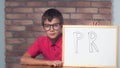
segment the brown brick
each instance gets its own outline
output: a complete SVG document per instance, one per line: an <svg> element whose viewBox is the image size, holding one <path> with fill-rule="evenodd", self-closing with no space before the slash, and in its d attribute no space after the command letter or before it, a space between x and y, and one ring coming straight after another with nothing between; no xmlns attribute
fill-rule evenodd
<svg viewBox="0 0 120 68"><path fill-rule="evenodd" d="M71 19L91 19L92 17L92 15L90 14L71 14Z"/></svg>
<svg viewBox="0 0 120 68"><path fill-rule="evenodd" d="M5 35L5 37L9 38L7 37L13 37L12 32L7 32L6 30Z"/></svg>
<svg viewBox="0 0 120 68"><path fill-rule="evenodd" d="M44 32L34 32L34 35L36 38L42 36L46 36L46 33Z"/></svg>
<svg viewBox="0 0 120 68"><path fill-rule="evenodd" d="M29 31L43 31L43 30L42 26L26 26L26 30Z"/></svg>
<svg viewBox="0 0 120 68"><path fill-rule="evenodd" d="M6 68L22 68L21 64L17 63L11 63L13 64L9 63L11 64L6 64ZM15 60L14 58L13 60Z"/></svg>
<svg viewBox="0 0 120 68"><path fill-rule="evenodd" d="M33 25L33 21L31 20L13 20L13 24L16 25Z"/></svg>
<svg viewBox="0 0 120 68"><path fill-rule="evenodd" d="M41 19L41 14L39 13L35 13L37 14L28 14L27 17L31 19Z"/></svg>
<svg viewBox="0 0 120 68"><path fill-rule="evenodd" d="M69 3L63 2L51 1L49 1L48 4L48 6L67 6L68 4Z"/></svg>
<svg viewBox="0 0 120 68"><path fill-rule="evenodd" d="M14 51L15 50L19 50L23 51L23 50L27 51L27 49L31 46L27 44L23 44L21 45L17 45L13 46Z"/></svg>
<svg viewBox="0 0 120 68"><path fill-rule="evenodd" d="M6 45L5 47L6 51L12 51L13 50L13 46L11 45Z"/></svg>
<svg viewBox="0 0 120 68"><path fill-rule="evenodd" d="M33 37L33 36L32 32L26 32L28 31L24 32L16 32L12 35L14 35L14 37L19 38L24 38Z"/></svg>
<svg viewBox="0 0 120 68"><path fill-rule="evenodd" d="M100 8L99 11L99 13L109 13L109 15L112 11L112 9L110 8Z"/></svg>
<svg viewBox="0 0 120 68"><path fill-rule="evenodd" d="M69 6L73 6L76 7L74 6L81 7L90 7L90 2L85 1L87 2L80 1L82 2L78 1L80 2L71 2L70 1Z"/></svg>
<svg viewBox="0 0 120 68"><path fill-rule="evenodd" d="M77 2L79 1L75 2L61 2L53 1L49 1L48 4L48 6L70 6L68 7L72 6L77 7L75 6L80 7L81 6L86 7L90 6L90 2Z"/></svg>
<svg viewBox="0 0 120 68"><path fill-rule="evenodd" d="M32 13L33 12L33 8L14 8L13 11L14 12L27 13Z"/></svg>
<svg viewBox="0 0 120 68"><path fill-rule="evenodd" d="M13 31L25 31L25 26L16 26L12 25L14 26L6 26L6 30Z"/></svg>
<svg viewBox="0 0 120 68"><path fill-rule="evenodd" d="M23 38L7 38L6 41L7 44L19 44L26 43L26 40Z"/></svg>
<svg viewBox="0 0 120 68"><path fill-rule="evenodd" d="M90 23L95 22L99 23L99 25L111 25L111 21L98 21L86 20L65 20L65 24L68 25L90 25Z"/></svg>
<svg viewBox="0 0 120 68"><path fill-rule="evenodd" d="M75 10L77 9L73 8L57 8L60 12L67 13L72 13L77 12Z"/></svg>
<svg viewBox="0 0 120 68"><path fill-rule="evenodd" d="M15 6L13 7L18 6L25 6L25 2L14 2L6 1L5 4L6 7Z"/></svg>
<svg viewBox="0 0 120 68"><path fill-rule="evenodd" d="M70 19L70 14L63 14L63 18L66 19Z"/></svg>
<svg viewBox="0 0 120 68"><path fill-rule="evenodd" d="M65 24L68 25L87 25L91 22L93 21L90 20L65 20Z"/></svg>
<svg viewBox="0 0 120 68"><path fill-rule="evenodd" d="M27 2L27 6L47 6L47 2Z"/></svg>
<svg viewBox="0 0 120 68"><path fill-rule="evenodd" d="M77 12L84 13L98 13L98 8L77 8Z"/></svg>
<svg viewBox="0 0 120 68"><path fill-rule="evenodd" d="M6 52L6 56L22 56L24 52L20 52L12 51L13 52L9 51L11 52Z"/></svg>
<svg viewBox="0 0 120 68"><path fill-rule="evenodd" d="M111 2L92 2L92 5L90 6L95 7L111 7L112 3L111 5Z"/></svg>
<svg viewBox="0 0 120 68"><path fill-rule="evenodd" d="M43 13L48 9L50 8L35 8L35 10L34 11L39 13Z"/></svg>
<svg viewBox="0 0 120 68"><path fill-rule="evenodd" d="M98 23L101 25L112 25L111 21L99 21Z"/></svg>
<svg viewBox="0 0 120 68"><path fill-rule="evenodd" d="M20 52L8 52L6 54L6 58L5 59L7 63L16 63L20 62L20 57L17 55L20 54ZM10 57L13 55L15 55L15 53L17 57ZM22 53L24 52L21 52L21 54ZM8 55L8 53L9 53L9 54ZM18 53L19 54L17 54L17 53Z"/></svg>
<svg viewBox="0 0 120 68"><path fill-rule="evenodd" d="M41 19L38 19L34 20L34 22L35 26L37 23L37 25L41 25Z"/></svg>
<svg viewBox="0 0 120 68"><path fill-rule="evenodd" d="M12 8L5 8L5 12L12 12Z"/></svg>
<svg viewBox="0 0 120 68"><path fill-rule="evenodd" d="M6 14L6 18L9 19L25 19L26 18L26 14Z"/></svg>
<svg viewBox="0 0 120 68"><path fill-rule="evenodd" d="M112 18L110 14L94 14L93 17L95 19L111 19Z"/></svg>
<svg viewBox="0 0 120 68"><path fill-rule="evenodd" d="M11 25L12 24L12 20L5 20L5 25Z"/></svg>
<svg viewBox="0 0 120 68"><path fill-rule="evenodd" d="M27 38L26 40L28 45L29 44L30 45L34 43L37 38Z"/></svg>

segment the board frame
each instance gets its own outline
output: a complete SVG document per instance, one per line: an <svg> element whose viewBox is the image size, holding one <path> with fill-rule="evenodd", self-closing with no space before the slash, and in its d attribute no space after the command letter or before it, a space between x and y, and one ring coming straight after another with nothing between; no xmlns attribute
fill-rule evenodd
<svg viewBox="0 0 120 68"><path fill-rule="evenodd" d="M65 42L65 28L112 28L116 30L116 65L114 66L98 66L100 65L95 66L85 65L81 66L83 65L77 65L77 67L95 67L108 68L118 68L118 26L93 26L79 25L63 25L63 29L62 30L63 34L63 38L62 41L63 39L62 43L63 41L62 46L62 60L64 64L64 56L65 46L64 48L65 44L64 46ZM67 65L63 64L63 66L73 66L75 65ZM76 65L74 66L76 67Z"/></svg>

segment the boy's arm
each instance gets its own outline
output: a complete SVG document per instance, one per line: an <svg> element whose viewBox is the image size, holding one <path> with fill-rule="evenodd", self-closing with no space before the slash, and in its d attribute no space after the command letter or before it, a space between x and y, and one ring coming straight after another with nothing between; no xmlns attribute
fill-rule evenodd
<svg viewBox="0 0 120 68"><path fill-rule="evenodd" d="M57 60L53 61L40 59L33 58L26 52L21 58L21 60L20 58L21 64L35 65L43 65L56 66L62 66L63 65L62 61Z"/></svg>

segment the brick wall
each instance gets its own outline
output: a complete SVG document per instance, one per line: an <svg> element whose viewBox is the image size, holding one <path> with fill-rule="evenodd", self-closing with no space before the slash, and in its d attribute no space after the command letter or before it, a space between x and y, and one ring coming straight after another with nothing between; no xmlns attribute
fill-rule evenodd
<svg viewBox="0 0 120 68"><path fill-rule="evenodd" d="M111 0L6 0L5 7L5 14L6 12L5 19L5 26L6 50L6 68L20 68L20 64L19 59L31 44L35 41L36 37L40 36L45 35L42 29L41 24L41 17L44 11L48 9L49 8L55 8L61 11L64 17L64 23L67 24L82 25L86 25L93 21L91 20L93 19L98 22L102 25L111 25L112 14L111 13Z"/></svg>

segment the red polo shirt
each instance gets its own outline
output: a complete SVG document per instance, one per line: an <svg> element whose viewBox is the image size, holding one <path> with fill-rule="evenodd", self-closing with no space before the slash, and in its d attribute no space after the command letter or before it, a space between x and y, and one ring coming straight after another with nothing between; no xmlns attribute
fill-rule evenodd
<svg viewBox="0 0 120 68"><path fill-rule="evenodd" d="M51 46L53 45L51 41L48 37L44 36L45 37L39 37L32 46L28 49L27 53L29 53L33 58L40 54L42 54L44 58L44 59L49 60L62 60L62 35L60 36L59 37L57 41L54 45L55 46Z"/></svg>

